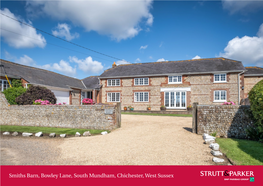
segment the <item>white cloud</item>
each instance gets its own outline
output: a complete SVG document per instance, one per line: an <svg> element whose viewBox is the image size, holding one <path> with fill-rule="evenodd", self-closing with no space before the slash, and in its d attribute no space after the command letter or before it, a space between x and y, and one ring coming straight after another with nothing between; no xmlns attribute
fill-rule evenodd
<svg viewBox="0 0 263 186"><path fill-rule="evenodd" d="M146 21L147 25L151 26L153 22L153 18L152 14L148 14L149 17L148 18L147 23Z"/></svg>
<svg viewBox="0 0 263 186"><path fill-rule="evenodd" d="M103 65L99 62L94 60L90 56L85 59L79 59L76 57L75 56L73 57L69 56L70 62L73 62L78 64L78 68L83 71L86 72L96 73L100 73L103 69Z"/></svg>
<svg viewBox="0 0 263 186"><path fill-rule="evenodd" d="M15 57L17 56L12 55L6 51L5 52L5 56L6 60L8 60L24 65L40 68L48 70L52 70L53 71L55 70L60 72L66 75L70 76L74 76L76 73L76 68L73 68L69 63L62 60L58 63L48 64L43 65L39 65L30 57L26 55L23 56L19 58Z"/></svg>
<svg viewBox="0 0 263 186"><path fill-rule="evenodd" d="M131 63L124 60L120 60L116 62L116 65L125 64L129 64Z"/></svg>
<svg viewBox="0 0 263 186"><path fill-rule="evenodd" d="M145 49L149 46L147 45L143 46L141 46L140 49L141 51L141 49Z"/></svg>
<svg viewBox="0 0 263 186"><path fill-rule="evenodd" d="M58 63L54 63L51 67L52 70L56 70L70 76L74 76L76 73L76 68L73 68L72 65L71 67L69 63L63 60L62 59L59 63L58 65Z"/></svg>
<svg viewBox="0 0 263 186"><path fill-rule="evenodd" d="M6 60L8 60L24 65L30 66L34 66L36 65L35 61L31 58L29 56L25 55L19 58L15 57L17 56L12 55L6 51L5 52L5 56Z"/></svg>
<svg viewBox="0 0 263 186"><path fill-rule="evenodd" d="M76 73L76 67L73 68L69 63L63 60L59 60L61 61L59 63L47 64L41 66L37 65L36 67L48 70L52 70L53 71L55 70L61 72L63 74L68 75L66 76L71 76L73 77Z"/></svg>
<svg viewBox="0 0 263 186"><path fill-rule="evenodd" d="M15 60L15 62L25 65L29 65L28 66L35 64L35 61L33 59L26 55L23 55L25 56L18 58L20 59Z"/></svg>
<svg viewBox="0 0 263 186"><path fill-rule="evenodd" d="M245 65L251 64L255 64L256 65L263 62L263 25L262 23L256 36L251 37L247 36L241 37L243 38L236 37L229 41L227 46L225 47L224 52L225 53L220 53L220 56L233 59L242 61Z"/></svg>
<svg viewBox="0 0 263 186"><path fill-rule="evenodd" d="M140 58L137 58L135 61L135 63L141 62Z"/></svg>
<svg viewBox="0 0 263 186"><path fill-rule="evenodd" d="M201 59L201 57L197 55L196 56L191 59Z"/></svg>
<svg viewBox="0 0 263 186"><path fill-rule="evenodd" d="M56 36L64 38L69 41L75 38L78 38L79 36L79 34L77 33L72 34L70 33L70 29L71 29L69 25L65 23L61 24L57 24L59 25L55 28L58 30L52 30L52 34Z"/></svg>
<svg viewBox="0 0 263 186"><path fill-rule="evenodd" d="M163 43L162 41L161 44L160 43L159 47L162 47Z"/></svg>
<svg viewBox="0 0 263 186"><path fill-rule="evenodd" d="M245 13L250 12L254 12L258 10L263 8L263 1L261 0L256 0L252 1L246 0L222 0L222 2L223 8L228 10L232 14L239 12Z"/></svg>
<svg viewBox="0 0 263 186"><path fill-rule="evenodd" d="M263 23L262 23L257 34L259 37L263 37Z"/></svg>
<svg viewBox="0 0 263 186"><path fill-rule="evenodd" d="M76 2L74 1L59 0L55 1L47 1L31 0L26 3L26 9L29 14L34 16L40 14L39 11L43 15L47 15L57 20L64 21L71 21L75 26L79 26L83 27L88 31L95 31L100 34L107 35L118 41L136 36L141 30L140 25L145 25L150 26L153 22L153 17L150 11L153 0L148 0L132 1L128 0L110 1L96 1L84 0Z"/></svg>
<svg viewBox="0 0 263 186"><path fill-rule="evenodd" d="M158 62L169 61L164 59L165 58L161 58L156 61Z"/></svg>
<svg viewBox="0 0 263 186"><path fill-rule="evenodd" d="M153 59L153 57L151 56L149 56L149 59Z"/></svg>
<svg viewBox="0 0 263 186"><path fill-rule="evenodd" d="M0 33L4 40L9 46L16 48L30 48L37 47L44 48L46 44L46 40L45 39L42 35L37 33L35 29L22 24L11 19L5 16L1 15L1 28L2 28ZM2 9L0 12L13 18L25 22L25 21L18 16L16 16L6 8ZM32 25L30 21L27 23Z"/></svg>

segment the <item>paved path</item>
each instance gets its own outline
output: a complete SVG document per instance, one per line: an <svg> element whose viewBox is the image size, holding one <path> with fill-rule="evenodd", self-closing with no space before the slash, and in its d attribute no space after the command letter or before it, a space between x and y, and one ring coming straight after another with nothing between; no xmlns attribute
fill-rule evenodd
<svg viewBox="0 0 263 186"><path fill-rule="evenodd" d="M56 165L54 164L67 165L209 165L213 164L212 159L208 145L203 144L202 136L191 133L192 118L186 117L150 116L122 115L122 127L113 131L107 135L101 135L89 137L75 137L62 139L58 138L54 139L47 137L38 138L34 137L9 137L1 136L1 165L27 165L31 164L42 165Z"/></svg>

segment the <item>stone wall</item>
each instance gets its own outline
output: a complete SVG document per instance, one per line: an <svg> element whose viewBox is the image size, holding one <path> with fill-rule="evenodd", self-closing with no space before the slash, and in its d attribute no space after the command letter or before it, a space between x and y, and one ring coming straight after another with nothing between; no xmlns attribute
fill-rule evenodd
<svg viewBox="0 0 263 186"><path fill-rule="evenodd" d="M156 77L149 77L149 85L139 86L134 86L134 78L120 78L120 86L107 86L107 80L102 78L101 82L102 88L100 94L102 103L107 103L107 92L120 92L121 98L122 107L127 106L133 106L135 110L146 110L148 105L151 105L151 110L155 111L160 110L160 106L164 104L164 94L161 90L161 88L172 88L187 87L191 87L191 91L187 92L187 106L191 105L195 102L199 102L199 104L213 104L218 105L222 103L213 103L214 95L214 90L227 90L227 101L234 101L236 104L238 101L238 73L228 73L227 76L227 82L223 83L214 83L214 74L192 75L182 75L182 84L168 84L168 76ZM149 92L149 102L142 102L138 103L134 102L134 92L141 92L139 91ZM244 82L241 76L240 77L240 87ZM241 100L243 94L241 89Z"/></svg>
<svg viewBox="0 0 263 186"><path fill-rule="evenodd" d="M244 98L247 98L248 96L249 91L253 88L255 84L256 84L260 81L263 80L263 79L262 75L261 77L253 77L245 76L244 81Z"/></svg>
<svg viewBox="0 0 263 186"><path fill-rule="evenodd" d="M243 105L241 106L235 105L197 105L197 113L196 117L197 125L197 134L201 134L206 133L210 134L216 132L218 136L223 137L242 138L246 138L246 129L251 126L253 126L253 122L252 121L249 117L248 111L249 113L250 107L251 106L247 106Z"/></svg>
<svg viewBox="0 0 263 186"><path fill-rule="evenodd" d="M80 105L82 106L65 105L9 105L3 93L0 93L0 125L10 125L33 126L51 127L72 128L97 129L102 130L111 130L120 127L121 115L120 110L120 104L116 105Z"/></svg>

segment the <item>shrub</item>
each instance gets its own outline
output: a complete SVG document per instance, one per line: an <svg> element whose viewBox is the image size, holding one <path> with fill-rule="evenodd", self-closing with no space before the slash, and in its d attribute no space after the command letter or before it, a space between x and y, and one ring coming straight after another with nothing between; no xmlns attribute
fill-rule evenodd
<svg viewBox="0 0 263 186"><path fill-rule="evenodd" d="M19 79L12 79L11 83L12 87L19 88L20 87L24 87L22 85L22 81Z"/></svg>
<svg viewBox="0 0 263 186"><path fill-rule="evenodd" d="M27 89L22 87L17 87L19 88L13 87L11 88L9 88L3 91L4 94L7 100L10 105L17 105L16 98L20 96L21 95L26 92Z"/></svg>
<svg viewBox="0 0 263 186"><path fill-rule="evenodd" d="M33 103L33 105L62 105L61 103L55 104L51 104L48 100L38 99L40 100L35 100ZM66 102L63 102L63 105L67 105L66 104Z"/></svg>
<svg viewBox="0 0 263 186"><path fill-rule="evenodd" d="M256 84L251 90L249 93L249 96L250 106L255 122L254 121L255 129L256 131L251 130L250 134L255 133L257 134L257 138L259 138L258 140L262 141L263 139L263 80L262 80ZM253 139L251 135L249 136Z"/></svg>
<svg viewBox="0 0 263 186"><path fill-rule="evenodd" d="M86 105L92 105L96 103L91 99L87 98L86 98L85 97L82 101L83 104Z"/></svg>
<svg viewBox="0 0 263 186"><path fill-rule="evenodd" d="M232 101L227 101L229 102L225 102L220 105L234 105L236 104Z"/></svg>
<svg viewBox="0 0 263 186"><path fill-rule="evenodd" d="M210 136L216 137L217 133L218 132L214 132L210 134L212 135Z"/></svg>
<svg viewBox="0 0 263 186"><path fill-rule="evenodd" d="M35 102L34 101L39 99L48 100L51 104L55 104L56 102L56 98L53 92L50 90L44 87L36 86L30 86L25 93L20 96L16 98L16 102L20 105L31 105Z"/></svg>

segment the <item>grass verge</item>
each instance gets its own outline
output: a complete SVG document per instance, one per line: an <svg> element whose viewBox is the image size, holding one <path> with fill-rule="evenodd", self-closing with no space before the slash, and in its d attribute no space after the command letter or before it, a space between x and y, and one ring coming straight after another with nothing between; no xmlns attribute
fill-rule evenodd
<svg viewBox="0 0 263 186"><path fill-rule="evenodd" d="M190 114L166 114L152 113L138 113L134 112L130 113L125 112L121 112L121 114L134 115L144 115L159 116L169 116L184 117L192 117L192 115Z"/></svg>
<svg viewBox="0 0 263 186"><path fill-rule="evenodd" d="M67 128L57 128L49 127L25 126L17 126L5 125L1 125L0 127L0 131L3 132L7 131L10 132L21 132L38 133L36 132L49 133L64 134L71 135L75 135L76 132L78 132L81 134L82 134L86 131L90 131L90 133L94 135L99 134L103 131L106 131L104 130L83 129ZM108 133L111 131L107 131Z"/></svg>
<svg viewBox="0 0 263 186"><path fill-rule="evenodd" d="M263 165L263 143L258 142L254 141L237 139L225 138L217 138L216 141L220 146L220 150L230 159L236 164L239 165Z"/></svg>

